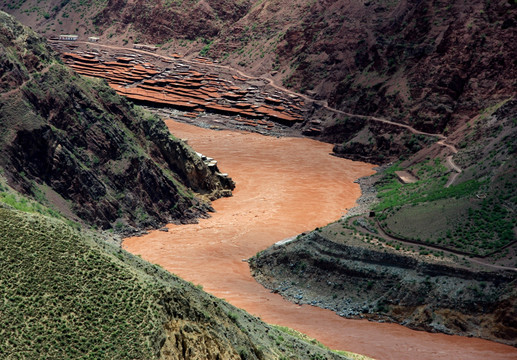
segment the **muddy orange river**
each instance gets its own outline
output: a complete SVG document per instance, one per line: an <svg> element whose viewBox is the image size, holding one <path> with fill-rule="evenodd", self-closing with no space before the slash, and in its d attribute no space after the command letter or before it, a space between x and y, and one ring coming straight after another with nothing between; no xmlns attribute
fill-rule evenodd
<svg viewBox="0 0 517 360"><path fill-rule="evenodd" d="M250 312L268 323L284 325L301 331L331 347L363 354L379 359L466 359L517 359L517 349L485 340L414 331L399 325L344 319L330 311L306 305L300 306L286 301L279 295L271 293L252 279L247 263L242 261L278 241L336 220L349 208L353 207L360 194L359 186L353 183L354 179L374 173L371 164L351 161L330 156L331 145L301 138L277 138L242 132L208 130L167 120L167 125L177 137L186 138L197 151L216 159L221 172L228 172L237 184L233 197L220 199L212 203L217 212L193 225L169 225L169 232L154 231L145 236L126 239L122 245L125 249L163 267L185 279L202 286L208 292Z"/></svg>

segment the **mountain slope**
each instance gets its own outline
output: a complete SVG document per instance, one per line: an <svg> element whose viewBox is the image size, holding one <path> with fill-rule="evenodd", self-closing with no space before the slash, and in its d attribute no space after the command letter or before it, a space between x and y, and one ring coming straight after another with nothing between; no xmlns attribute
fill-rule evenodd
<svg viewBox="0 0 517 360"><path fill-rule="evenodd" d="M6 9L29 23L29 11L48 12L48 19L39 14L40 20L32 23L38 30L55 35L68 31L101 36L102 41L124 43L138 41L163 45L164 50L191 55L202 53L255 75L270 76L278 83L328 101L332 106L352 113L385 116L429 132L443 132L457 127L481 110L515 94L517 69L517 51L513 45L517 27L517 4L512 0L478 2L417 0L392 2L332 0L309 2L297 0L281 3L275 0L218 2L173 2L162 0L127 2L115 0L98 3L89 13L73 0L68 2L48 1L43 3L26 0L17 8Z"/></svg>
<svg viewBox="0 0 517 360"><path fill-rule="evenodd" d="M0 359L37 359L60 358L89 359L279 359L347 359L288 330L271 326L182 280L164 270L122 250L115 239L69 220L81 215L84 222L109 227L117 217L137 226L153 226L169 218L190 221L209 207L193 196L187 185L209 198L229 193L233 183L211 171L192 150L169 134L162 122L131 107L102 83L80 78L58 62L40 38L0 11L0 59L1 63L0 146ZM153 211L166 214L161 217Z"/></svg>
<svg viewBox="0 0 517 360"><path fill-rule="evenodd" d="M120 230L124 228L157 226L161 223L172 221L190 221L198 216L204 216L209 207L205 201L198 198L190 189L208 199L231 195L234 184L230 179L217 175L217 171L209 168L193 150L171 135L161 120L134 107L116 94L103 82L80 77L61 64L42 39L26 28L16 24L8 15L2 14L0 20L0 55L3 66L0 75L1 92L0 97L0 147L1 157L0 164L11 184L21 191L44 198L62 212L74 214L74 218L104 228L115 226Z"/></svg>
<svg viewBox="0 0 517 360"><path fill-rule="evenodd" d="M515 185L517 176L517 100L509 99L481 112L450 136L446 147L444 141L423 149L408 159L380 169L378 174L363 180L364 205L339 221L312 232L284 245L272 247L257 254L250 262L253 274L260 283L293 301L332 309L342 316L395 322L417 329L484 338L516 346L517 282L517 189Z"/></svg>
<svg viewBox="0 0 517 360"><path fill-rule="evenodd" d="M418 0L385 2L337 0L313 1L290 0L284 3L274 0L254 1L186 1L174 2L166 0L138 1L99 1L87 8L80 0L61 1L22 0L16 5L4 3L3 8L48 37L66 33L78 33L82 39L92 35L99 36L102 43L129 47L136 42L158 45L158 53L166 54L177 53L188 58L206 56L251 75L272 80L276 84L290 88L320 101L307 103L312 107L298 132L344 146L336 152L347 157L381 163L416 152L429 141L400 131L385 123L358 121L351 114L382 117L430 133L449 134L481 111L508 98L516 96L517 50L513 44L517 29L517 3L512 0L503 0L479 2ZM326 104L345 113L324 111L321 106Z"/></svg>
<svg viewBox="0 0 517 360"><path fill-rule="evenodd" d="M68 358L81 359L161 359L165 360L186 359L269 359L288 358L343 359L347 358L302 340L278 328L265 324L258 319L204 292L195 286L108 243L99 234L73 228L61 221L38 214L29 214L0 204L0 289L3 296L0 305L0 357L26 359ZM12 195L25 205L31 201L17 195ZM2 191L11 191L2 184Z"/></svg>

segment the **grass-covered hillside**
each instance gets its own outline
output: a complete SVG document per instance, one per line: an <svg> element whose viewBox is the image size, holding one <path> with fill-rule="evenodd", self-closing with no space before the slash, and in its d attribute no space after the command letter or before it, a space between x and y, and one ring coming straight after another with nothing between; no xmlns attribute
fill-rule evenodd
<svg viewBox="0 0 517 360"><path fill-rule="evenodd" d="M433 155L433 150L439 151L439 144L415 157L391 167L383 175L377 186L379 193L380 202L375 208L378 222L386 232L398 238L411 240L423 244L442 247L475 256L491 256L491 260L506 259L509 265L517 266L516 256L513 244L517 241L517 163L516 159L517 145L517 101L508 100L487 109L473 119L451 136L449 141L454 142L459 151L449 158L450 149L441 148L441 153ZM416 177L416 182L404 185L396 175L396 170L407 170ZM450 161L460 168L461 172L451 168Z"/></svg>
<svg viewBox="0 0 517 360"><path fill-rule="evenodd" d="M101 235L93 232L86 232L57 218L43 206L16 193L3 183L0 205L0 358L5 359L213 359L334 359L346 358L329 351L287 329L269 326L258 319L204 292L197 287L108 243Z"/></svg>
<svg viewBox="0 0 517 360"><path fill-rule="evenodd" d="M0 256L2 264L0 268L1 306L0 357L5 358L86 358L90 359L111 358L152 358L158 349L153 349L153 340L159 332L160 316L157 301L157 285L142 280L142 275L128 270L111 255L105 253L91 240L86 240L76 229L66 226L62 222L44 217L0 208Z"/></svg>

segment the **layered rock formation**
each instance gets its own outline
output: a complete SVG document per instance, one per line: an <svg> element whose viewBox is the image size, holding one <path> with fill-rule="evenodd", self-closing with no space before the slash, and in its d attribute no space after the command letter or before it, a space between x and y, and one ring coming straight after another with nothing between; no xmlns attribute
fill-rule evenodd
<svg viewBox="0 0 517 360"><path fill-rule="evenodd" d="M250 260L250 266L255 277L261 284L295 302L331 309L340 315L346 317L396 322L412 328L429 331L480 337L516 346L517 325L514 320L517 313L516 275L514 271L500 272L476 271L461 267L451 262L396 251L390 247L359 240L353 235L338 239L330 234L337 229L335 225L330 231L310 233L286 244L271 247Z"/></svg>
<svg viewBox="0 0 517 360"><path fill-rule="evenodd" d="M206 200L230 195L234 185L231 179L219 174L217 168L207 166L197 154L185 144L172 136L162 121L134 107L101 82L81 79L63 65L42 39L29 30L17 24L7 14L1 14L1 50L2 60L0 111L2 137L0 143L1 165L11 185L23 192L40 198L63 213L73 213L75 219L104 228L115 226L120 230L127 228L156 226L168 221L193 221L196 217L205 215L210 206L194 194L205 195Z"/></svg>

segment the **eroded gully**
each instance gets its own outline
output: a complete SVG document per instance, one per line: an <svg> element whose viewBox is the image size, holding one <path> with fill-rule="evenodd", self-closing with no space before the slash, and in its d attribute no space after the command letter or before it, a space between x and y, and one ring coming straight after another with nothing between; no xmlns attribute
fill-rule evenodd
<svg viewBox="0 0 517 360"><path fill-rule="evenodd" d="M197 151L218 160L221 171L228 172L237 184L233 197L220 199L212 203L217 212L209 219L200 220L199 224L178 226L169 225L169 232L154 231L145 236L126 239L122 245L125 249L163 267L189 281L202 285L206 291L250 312L269 323L285 325L301 331L331 347L363 354L379 359L512 359L517 359L517 348L478 339L414 331L399 325L344 319L332 312L315 307L295 305L270 292L254 281L250 274L247 263L242 261L278 241L336 220L349 208L353 207L360 194L359 186L353 180L373 173L372 165L329 156L332 145L301 138L274 138L250 133L208 130L168 120L167 125L176 136L187 139Z"/></svg>

